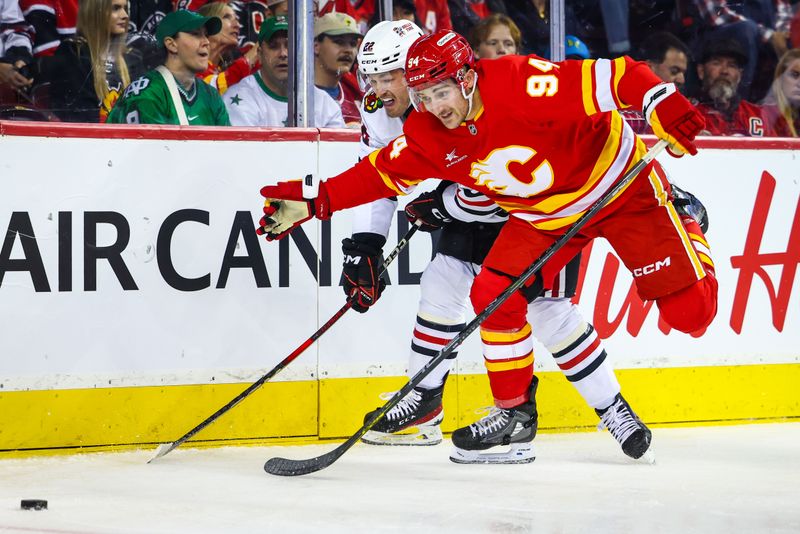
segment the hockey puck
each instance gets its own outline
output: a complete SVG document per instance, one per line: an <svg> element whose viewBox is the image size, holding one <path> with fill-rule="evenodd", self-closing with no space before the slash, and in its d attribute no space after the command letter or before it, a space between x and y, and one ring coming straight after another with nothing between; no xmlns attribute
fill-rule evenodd
<svg viewBox="0 0 800 534"><path fill-rule="evenodd" d="M47 500L35 499L22 499L21 502L21 509L26 510L43 510L48 508L48 504Z"/></svg>

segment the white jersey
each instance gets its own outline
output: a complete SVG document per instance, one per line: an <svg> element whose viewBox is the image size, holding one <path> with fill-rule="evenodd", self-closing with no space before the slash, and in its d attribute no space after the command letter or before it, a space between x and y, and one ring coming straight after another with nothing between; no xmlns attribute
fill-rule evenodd
<svg viewBox="0 0 800 534"><path fill-rule="evenodd" d="M359 159L363 159L375 150L386 146L403 133L404 118L390 118L375 94L371 89L365 95L359 110L362 124L362 132L360 144Z"/></svg>
<svg viewBox="0 0 800 534"><path fill-rule="evenodd" d="M393 118L388 115L373 92L369 91L365 96L359 109L362 120L362 132L360 144L359 158L363 159L375 150L386 146L403 133L403 118ZM452 217L463 222L480 222L491 223L506 222L507 214L485 195L458 184L453 183L445 189L442 195L445 208ZM354 214L353 233L375 233L387 236L397 202L390 199L383 199L355 208Z"/></svg>
<svg viewBox="0 0 800 534"><path fill-rule="evenodd" d="M229 88L223 97L232 126L256 126L283 127L287 126L288 116L288 99L280 96L271 91L261 78L260 72L246 77ZM339 105L326 93L314 86L314 106L315 126L322 128L344 128L345 125Z"/></svg>
<svg viewBox="0 0 800 534"><path fill-rule="evenodd" d="M31 37L32 29L25 20L17 0L0 0L0 57L3 57L9 49L19 47L25 50L28 54L32 54L32 48Z"/></svg>
<svg viewBox="0 0 800 534"><path fill-rule="evenodd" d="M367 157L370 153L387 145L403 133L403 118L390 118L371 89L365 95L359 108L362 126L359 154L359 160ZM393 198L385 198L353 208L353 218L352 233L373 233L387 237L397 205L397 200Z"/></svg>

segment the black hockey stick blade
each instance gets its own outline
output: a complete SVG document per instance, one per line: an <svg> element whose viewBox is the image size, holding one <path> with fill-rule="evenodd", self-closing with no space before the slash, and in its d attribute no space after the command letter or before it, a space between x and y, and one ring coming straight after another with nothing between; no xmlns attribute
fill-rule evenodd
<svg viewBox="0 0 800 534"><path fill-rule="evenodd" d="M467 337L479 327L481 323L506 301L514 292L518 290L599 211L613 198L624 190L631 182L667 145L666 141L660 140L608 191L587 209L585 213L569 227L565 233L549 247L502 293L497 297L479 314L430 361L412 377L406 385L400 390L354 434L344 442L328 453L309 459L296 460L277 457L269 459L264 466L265 471L270 474L280 476L297 476L313 473L329 467L354 445L380 419L395 406L436 367L459 347Z"/></svg>
<svg viewBox="0 0 800 534"><path fill-rule="evenodd" d="M164 456L185 442L229 411L262 385L279 373L285 367L301 354L337 322L351 307L351 302L349 299L332 317L313 334L271 370L214 413L174 442L159 445L154 455L147 463L151 463L155 460ZM410 239L420 228L421 222L413 224L396 246L387 256L384 261L384 267L380 274L383 275L388 267L405 247Z"/></svg>

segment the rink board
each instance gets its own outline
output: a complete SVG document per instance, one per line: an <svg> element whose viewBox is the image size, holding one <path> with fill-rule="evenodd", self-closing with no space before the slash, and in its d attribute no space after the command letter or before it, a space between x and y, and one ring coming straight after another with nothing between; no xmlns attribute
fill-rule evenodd
<svg viewBox="0 0 800 534"><path fill-rule="evenodd" d="M357 135L349 131L96 127L2 123L0 127L3 191L0 200L0 225L6 230L0 262L0 450L134 445L175 440L281 361L341 307L339 241L349 234L349 213L338 214L329 222L310 221L293 238L270 244L251 235L260 212L260 186L310 172L329 177L355 161ZM647 422L666 423L755 420L800 417L800 308L795 274L800 257L800 171L798 142L708 139L697 158L661 159L677 183L703 199L711 215L710 239L720 282L719 315L706 333L696 339L660 326L654 307L643 305L631 290L631 277L603 241L584 253L586 268L577 305L603 338L626 394ZM365 410L379 406L378 393L401 387L418 298L418 278L432 252L431 236L420 233L390 269L392 283L374 310L364 316L351 312L271 382L196 438L209 441L283 438L306 439L343 437L357 429ZM462 346L447 389L445 430L474 421L476 408L491 403L477 339L475 335ZM587 428L597 421L540 347L535 367L543 381L539 401L544 429ZM399 210L388 245L408 229Z"/></svg>

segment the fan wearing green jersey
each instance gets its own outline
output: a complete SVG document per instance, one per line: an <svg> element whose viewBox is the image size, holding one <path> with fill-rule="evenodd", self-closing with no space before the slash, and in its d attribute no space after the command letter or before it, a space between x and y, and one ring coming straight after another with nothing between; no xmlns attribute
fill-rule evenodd
<svg viewBox="0 0 800 534"><path fill-rule="evenodd" d="M167 14L157 27L156 38L164 50L165 58L163 64L130 84L109 115L107 122L123 124L158 124L220 126L231 125L224 103L217 90L195 76L206 70L209 58L209 36L218 33L222 26L218 17L205 17L184 9Z"/></svg>

